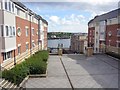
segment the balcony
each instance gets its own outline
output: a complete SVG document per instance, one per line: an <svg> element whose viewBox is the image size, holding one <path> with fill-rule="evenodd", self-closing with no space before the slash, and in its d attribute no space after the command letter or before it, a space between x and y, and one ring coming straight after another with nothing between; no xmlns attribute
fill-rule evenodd
<svg viewBox="0 0 120 90"><path fill-rule="evenodd" d="M2 37L1 42L2 40L2 52L6 52L11 51L15 49L16 49L16 37L15 36L13 37Z"/></svg>

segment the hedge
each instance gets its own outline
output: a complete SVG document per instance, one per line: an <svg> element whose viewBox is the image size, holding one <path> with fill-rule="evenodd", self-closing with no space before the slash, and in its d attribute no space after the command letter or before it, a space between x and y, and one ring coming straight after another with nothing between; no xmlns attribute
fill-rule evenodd
<svg viewBox="0 0 120 90"><path fill-rule="evenodd" d="M47 63L46 63L48 59L48 52L46 51L40 51L34 54L34 55L27 59L23 62L22 63L17 65L13 68L9 70L4 70L2 73L2 78L4 78L9 81L18 85L22 82L27 75L34 74L45 74L46 73Z"/></svg>
<svg viewBox="0 0 120 90"><path fill-rule="evenodd" d="M107 52L106 54L114 57L120 59L120 54L117 54L113 52Z"/></svg>

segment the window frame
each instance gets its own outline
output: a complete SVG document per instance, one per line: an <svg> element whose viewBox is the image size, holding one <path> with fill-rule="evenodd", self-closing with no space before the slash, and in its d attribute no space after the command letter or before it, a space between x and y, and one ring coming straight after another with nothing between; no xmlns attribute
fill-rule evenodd
<svg viewBox="0 0 120 90"><path fill-rule="evenodd" d="M25 28L26 37L30 36L29 35L29 29L30 28L26 27Z"/></svg>
<svg viewBox="0 0 120 90"><path fill-rule="evenodd" d="M12 59L12 51L7 52L3 53L3 61L5 61L11 59Z"/></svg>
<svg viewBox="0 0 120 90"><path fill-rule="evenodd" d="M22 54L21 53L21 46L22 45L18 46L18 55Z"/></svg>
<svg viewBox="0 0 120 90"><path fill-rule="evenodd" d="M5 36L8 37L9 35L9 28L6 24L5 29L5 33L6 31Z"/></svg>

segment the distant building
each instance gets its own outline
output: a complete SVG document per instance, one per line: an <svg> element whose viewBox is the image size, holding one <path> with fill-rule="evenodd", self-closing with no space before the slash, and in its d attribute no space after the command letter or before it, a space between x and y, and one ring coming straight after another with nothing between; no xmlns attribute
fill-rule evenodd
<svg viewBox="0 0 120 90"><path fill-rule="evenodd" d="M0 61L1 67L6 68L10 68L15 65L14 64L22 62L24 59L28 57L34 53L39 50L46 50L47 48L47 32L48 22L45 20L40 16L33 12L28 8L20 2L15 0L2 0L2 1L0 0Z"/></svg>
<svg viewBox="0 0 120 90"><path fill-rule="evenodd" d="M77 34L72 34L71 37L71 46L70 47L71 51L75 52L76 53L86 53L87 43L87 34L85 33L75 33Z"/></svg>
<svg viewBox="0 0 120 90"><path fill-rule="evenodd" d="M103 14L99 16L97 16L88 23L88 47L93 47L94 51L94 53L98 53L113 52L117 54L120 54L120 23L119 25L120 17L120 9L115 9L117 10L114 10L110 12Z"/></svg>

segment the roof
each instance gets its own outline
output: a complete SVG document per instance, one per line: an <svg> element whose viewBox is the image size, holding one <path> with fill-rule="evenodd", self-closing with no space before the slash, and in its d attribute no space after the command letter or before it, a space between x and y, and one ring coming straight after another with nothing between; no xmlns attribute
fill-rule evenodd
<svg viewBox="0 0 120 90"><path fill-rule="evenodd" d="M93 19L88 22L88 24L94 21L105 21L105 20L117 17L119 13L117 12L120 12L120 8L115 10L114 10L104 14L97 16Z"/></svg>
<svg viewBox="0 0 120 90"><path fill-rule="evenodd" d="M39 15L38 15L28 8L22 3L17 0L10 0L13 2L17 5L26 10L30 12L29 13L30 15L34 15L36 19L40 20L38 19L40 19L45 23L48 25L48 22Z"/></svg>

